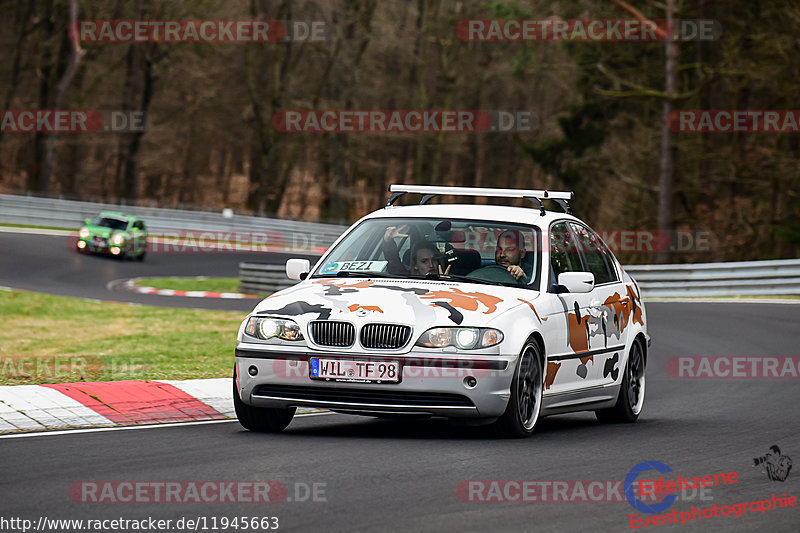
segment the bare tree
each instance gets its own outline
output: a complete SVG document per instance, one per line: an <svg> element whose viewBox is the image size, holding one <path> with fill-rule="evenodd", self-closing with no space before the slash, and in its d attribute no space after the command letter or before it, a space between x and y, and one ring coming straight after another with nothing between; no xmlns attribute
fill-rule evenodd
<svg viewBox="0 0 800 533"><path fill-rule="evenodd" d="M58 53L59 64L67 53L69 54L68 64L56 88L52 108L59 111L65 93L75 75L83 54L77 35L70 35L65 32L64 37L67 41L66 47L62 46L60 51L70 51ZM41 135L37 144L37 158L38 190L45 194L49 193L50 183L55 157L55 145L58 134L54 132ZM77 24L78 0L69 0L69 28L73 27ZM49 81L43 76L41 98L46 101L49 91Z"/></svg>
<svg viewBox="0 0 800 533"><path fill-rule="evenodd" d="M673 192L675 151L672 145L672 136L669 128L668 119L673 107L676 95L676 82L678 59L678 41L670 33L673 29L675 6L675 0L667 0L665 5L667 28L666 32L651 21L652 27L657 36L665 40L666 57L665 62L665 86L663 94L663 99L661 133L661 147L659 175L657 225L658 230L667 234L671 234L673 229ZM640 11L622 0L609 0L614 4L620 7L638 19L644 21L648 20ZM672 259L672 251L668 248L658 252L655 259L659 263L669 263Z"/></svg>

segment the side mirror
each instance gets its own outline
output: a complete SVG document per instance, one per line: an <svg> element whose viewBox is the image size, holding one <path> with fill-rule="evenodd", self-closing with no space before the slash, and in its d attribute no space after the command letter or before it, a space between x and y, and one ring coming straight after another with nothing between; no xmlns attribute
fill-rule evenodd
<svg viewBox="0 0 800 533"><path fill-rule="evenodd" d="M564 272L558 275L558 285L565 288L567 293L587 293L593 290L595 281L593 273L587 272Z"/></svg>
<svg viewBox="0 0 800 533"><path fill-rule="evenodd" d="M310 260L293 258L286 261L286 274L289 279L298 280L304 280L310 270Z"/></svg>
<svg viewBox="0 0 800 533"><path fill-rule="evenodd" d="M84 219L84 224L85 226L89 226L91 222L92 221L88 218Z"/></svg>

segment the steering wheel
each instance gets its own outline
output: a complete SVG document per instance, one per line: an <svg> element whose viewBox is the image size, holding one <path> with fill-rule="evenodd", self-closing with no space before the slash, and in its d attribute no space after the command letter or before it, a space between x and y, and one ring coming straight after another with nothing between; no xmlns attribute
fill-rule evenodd
<svg viewBox="0 0 800 533"><path fill-rule="evenodd" d="M498 265L489 265L479 268L468 274L468 277L488 281L508 283L521 283L506 269L508 268Z"/></svg>

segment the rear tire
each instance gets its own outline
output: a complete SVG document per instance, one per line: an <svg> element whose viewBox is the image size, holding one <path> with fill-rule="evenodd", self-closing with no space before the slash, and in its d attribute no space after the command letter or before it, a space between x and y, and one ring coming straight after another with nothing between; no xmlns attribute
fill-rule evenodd
<svg viewBox="0 0 800 533"><path fill-rule="evenodd" d="M144 260L146 256L146 252L144 251L143 251L137 256L137 260L141 262L144 261Z"/></svg>
<svg viewBox="0 0 800 533"><path fill-rule="evenodd" d="M520 355L510 389L511 395L505 412L495 423L495 430L502 436L514 438L529 437L533 432L541 410L544 376L541 352L536 342L529 340L525 345Z"/></svg>
<svg viewBox="0 0 800 533"><path fill-rule="evenodd" d="M235 372L234 370L233 385L233 402L238 421L245 429L258 432L279 432L286 428L291 421L297 408L282 409L270 408L260 408L248 405L241 400L237 386L237 381Z"/></svg>
<svg viewBox="0 0 800 533"><path fill-rule="evenodd" d="M637 420L644 404L645 386L645 365L643 348L640 340L636 339L632 345L626 366L617 401L614 407L595 411L597 419L603 423L631 423Z"/></svg>

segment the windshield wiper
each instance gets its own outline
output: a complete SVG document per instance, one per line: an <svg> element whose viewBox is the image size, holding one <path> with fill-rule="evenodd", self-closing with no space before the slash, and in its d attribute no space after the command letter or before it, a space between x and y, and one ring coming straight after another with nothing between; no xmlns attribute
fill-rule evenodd
<svg viewBox="0 0 800 533"><path fill-rule="evenodd" d="M485 284L503 286L511 286L502 282L486 280L473 278L461 275L456 275L432 273L428 273L423 278L428 279L442 281L462 281L481 284Z"/></svg>
<svg viewBox="0 0 800 533"><path fill-rule="evenodd" d="M396 278L400 276L387 273L375 272L351 271L340 271L335 274L326 275L322 274L317 274L311 277L314 278L318 278L335 276L336 277L365 277L388 278Z"/></svg>

